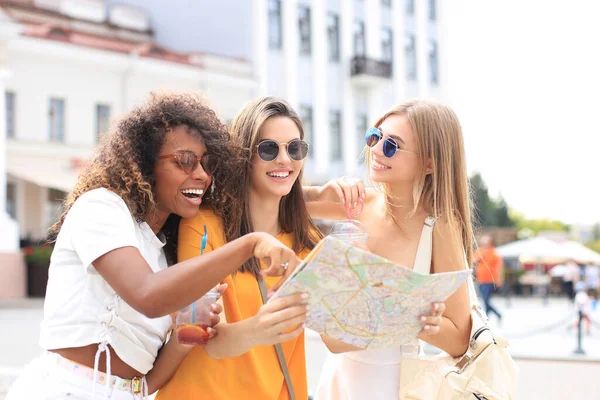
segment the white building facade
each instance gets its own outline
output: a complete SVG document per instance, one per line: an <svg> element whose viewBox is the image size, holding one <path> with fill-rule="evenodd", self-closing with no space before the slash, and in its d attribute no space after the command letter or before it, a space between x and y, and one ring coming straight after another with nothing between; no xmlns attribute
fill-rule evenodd
<svg viewBox="0 0 600 400"><path fill-rule="evenodd" d="M255 39L253 59L261 93L283 97L291 103L303 119L311 148L310 158L306 165L308 179L316 184L343 175L364 175L360 158L364 145L364 133L385 110L405 99L414 97L443 98L444 73L441 60L443 55L440 32L444 27L442 1L432 0L253 0L255 9L254 35Z"/></svg>

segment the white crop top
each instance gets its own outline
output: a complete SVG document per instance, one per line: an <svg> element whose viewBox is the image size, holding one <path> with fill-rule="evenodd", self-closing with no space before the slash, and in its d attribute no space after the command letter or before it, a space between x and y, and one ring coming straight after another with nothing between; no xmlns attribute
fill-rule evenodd
<svg viewBox="0 0 600 400"><path fill-rule="evenodd" d="M56 241L50 264L47 290L44 307L44 316L41 327L40 345L44 350L78 347L99 343L109 344L123 361L144 375L150 370L172 324L171 316L151 319L136 311L118 296L112 288L92 266L92 262L101 256L117 248L132 246L137 248L155 273L166 268L167 264L163 248L164 244L145 222L139 223L134 219L124 201L116 194L105 189L94 189L84 194L75 201L67 215ZM123 274L127 276L127 263L124 259L122 267Z"/></svg>

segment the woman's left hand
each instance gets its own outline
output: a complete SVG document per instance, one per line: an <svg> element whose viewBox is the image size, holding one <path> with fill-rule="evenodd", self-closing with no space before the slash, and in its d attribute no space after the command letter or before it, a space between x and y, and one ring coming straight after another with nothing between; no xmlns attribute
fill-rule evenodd
<svg viewBox="0 0 600 400"><path fill-rule="evenodd" d="M441 302L437 303L432 303L431 310L429 314L420 316L419 319L423 327L418 336L434 335L439 333L440 329L440 325L442 321L442 316L445 310L445 304Z"/></svg>
<svg viewBox="0 0 600 400"><path fill-rule="evenodd" d="M215 336L217 332L214 328L220 321L220 315L223 311L223 306L218 303L214 303L210 305L210 316L209 314L210 321L210 325L207 329L207 333L209 334L209 339ZM227 284L220 284L213 289L220 293L219 299L221 297L228 286ZM172 313L171 317L173 321L173 325L172 329L176 329L176 317L177 313Z"/></svg>

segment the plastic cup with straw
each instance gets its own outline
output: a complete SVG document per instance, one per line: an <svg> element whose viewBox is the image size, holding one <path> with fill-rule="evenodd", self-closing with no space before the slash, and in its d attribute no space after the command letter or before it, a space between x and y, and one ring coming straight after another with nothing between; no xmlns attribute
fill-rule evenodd
<svg viewBox="0 0 600 400"><path fill-rule="evenodd" d="M368 251L367 244L369 236L361 222L353 219L353 218L361 214L363 207L363 202L361 201L361 206L357 213L353 213L351 209L347 206L345 207L348 218L347 220L337 223L333 225L329 236L333 237Z"/></svg>

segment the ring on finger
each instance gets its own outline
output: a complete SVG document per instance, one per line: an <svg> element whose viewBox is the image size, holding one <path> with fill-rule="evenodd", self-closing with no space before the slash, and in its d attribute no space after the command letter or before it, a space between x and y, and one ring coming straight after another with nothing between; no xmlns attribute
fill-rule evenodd
<svg viewBox="0 0 600 400"><path fill-rule="evenodd" d="M283 263L281 263L280 266L285 270L287 270L289 265L289 263L287 262Z"/></svg>

